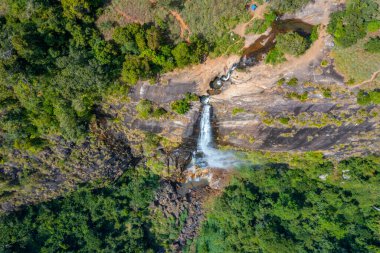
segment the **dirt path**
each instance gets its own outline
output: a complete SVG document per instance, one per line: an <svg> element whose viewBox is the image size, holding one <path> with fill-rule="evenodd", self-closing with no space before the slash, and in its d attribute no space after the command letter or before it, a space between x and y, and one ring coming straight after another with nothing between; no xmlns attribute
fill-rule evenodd
<svg viewBox="0 0 380 253"><path fill-rule="evenodd" d="M371 78L359 84L353 86L349 86L350 89L354 89L370 83L374 81L378 76L380 74L380 70L379 70L375 72L374 72L371 77Z"/></svg>
<svg viewBox="0 0 380 253"><path fill-rule="evenodd" d="M141 21L136 18L129 15L128 15L118 8L114 8L115 12L124 18L127 23L138 23L142 24L145 23Z"/></svg>
<svg viewBox="0 0 380 253"><path fill-rule="evenodd" d="M190 39L189 39L191 32L189 27L183 19L179 13L173 10L169 10L170 14L173 15L180 25L181 30L180 37L188 42L190 42ZM185 34L185 30L186 31L188 32L187 37L188 38L184 38Z"/></svg>

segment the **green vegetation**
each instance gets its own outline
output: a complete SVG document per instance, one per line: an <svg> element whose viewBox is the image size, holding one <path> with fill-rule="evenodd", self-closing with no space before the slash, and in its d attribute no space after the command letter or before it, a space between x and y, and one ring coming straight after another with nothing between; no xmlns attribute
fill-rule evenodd
<svg viewBox="0 0 380 253"><path fill-rule="evenodd" d="M271 49L268 53L265 59L265 63L273 65L276 65L281 63L285 61L284 53L281 51L276 47L272 49Z"/></svg>
<svg viewBox="0 0 380 253"><path fill-rule="evenodd" d="M319 32L318 34L319 26L320 25L315 25L317 26L313 26L311 34L309 40L310 38L311 43L314 43L319 37Z"/></svg>
<svg viewBox="0 0 380 253"><path fill-rule="evenodd" d="M301 94L300 94L296 92L290 92L286 94L286 96L287 98L300 100L301 102L305 102L308 98L308 92L306 91Z"/></svg>
<svg viewBox="0 0 380 253"><path fill-rule="evenodd" d="M79 143L88 135L89 122L94 116L94 108L107 95L123 86L133 85L140 79L155 78L157 74L190 64L197 63L208 53L208 47L205 41L195 36L191 38L192 43L174 43L166 36L168 31L161 27L150 24L142 25L133 23L114 29L113 41L105 41L95 25L96 15L102 10L101 1L74 1L68 0L60 2L49 0L30 5L27 1L7 0L2 5L7 6L7 12L0 19L0 48L2 56L0 62L0 90L3 91L0 98L2 121L0 135L7 147L16 147L22 149L41 149L52 136L62 136L67 140ZM161 109L152 113L158 117L165 112Z"/></svg>
<svg viewBox="0 0 380 253"><path fill-rule="evenodd" d="M380 20L375 20L368 22L367 27L367 32L373 33L378 31L380 28Z"/></svg>
<svg viewBox="0 0 380 253"><path fill-rule="evenodd" d="M375 37L377 38L370 38L368 42L367 41L365 45L364 46L365 50L371 53L380 53L380 37Z"/></svg>
<svg viewBox="0 0 380 253"><path fill-rule="evenodd" d="M277 41L276 46L280 51L293 55L298 56L302 54L308 49L309 45L308 40L303 37L297 33L295 32L290 32L283 34L279 34L276 39Z"/></svg>
<svg viewBox="0 0 380 253"><path fill-rule="evenodd" d="M291 160L296 161L288 164L283 163L284 159L279 163L271 163L279 155L271 154L268 163L251 168L242 169L211 207L199 236L193 244L197 252L375 252L379 250L378 227L379 213L373 208L379 203L380 163L378 157L352 158L340 162L335 169L332 163L317 154L293 156ZM317 177L322 174L326 174L327 180L323 181ZM256 153L250 157L257 158ZM343 175L350 177L344 180Z"/></svg>
<svg viewBox="0 0 380 253"><path fill-rule="evenodd" d="M345 76L347 81L353 80L348 84L355 84L360 83L367 80L371 78L372 74L380 69L380 58L377 53L373 53L369 52L364 49L366 41L368 41L365 39L360 40L354 45L347 48L337 47L333 49L332 54L333 59L334 57L334 62L338 71Z"/></svg>
<svg viewBox="0 0 380 253"><path fill-rule="evenodd" d="M281 117L280 119L279 117L279 122L282 124L287 125L289 123L290 119L291 118L285 117Z"/></svg>
<svg viewBox="0 0 380 253"><path fill-rule="evenodd" d="M329 65L329 61L325 59L323 60L322 60L320 64L321 66L321 67L325 68Z"/></svg>
<svg viewBox="0 0 380 253"><path fill-rule="evenodd" d="M339 11L332 14L330 22L328 28L329 33L333 35L335 40L336 44L342 47L348 47L353 45L359 40L365 37L368 28L370 30L374 29L378 22L376 19L379 11L379 5L372 0L349 0L345 10Z"/></svg>
<svg viewBox="0 0 380 253"><path fill-rule="evenodd" d="M151 101L147 100L141 100L136 106L136 110L138 114L137 114L139 118L144 119L155 118L159 118L166 114L167 113L165 109L155 106Z"/></svg>
<svg viewBox="0 0 380 253"><path fill-rule="evenodd" d="M276 12L283 13L290 12L294 12L303 7L308 3L311 1L309 0L272 0L271 2L271 6Z"/></svg>
<svg viewBox="0 0 380 253"><path fill-rule="evenodd" d="M324 88L323 91L323 96L326 98L331 98L332 97L332 93L330 89L326 88Z"/></svg>
<svg viewBox="0 0 380 253"><path fill-rule="evenodd" d="M294 87L298 85L298 79L295 77L291 78L287 83L288 85Z"/></svg>
<svg viewBox="0 0 380 253"><path fill-rule="evenodd" d="M270 11L270 12L264 14L264 19L254 19L252 23L248 26L245 33L248 34L252 33L257 34L261 34L265 32L272 24L276 19L277 16L274 11Z"/></svg>
<svg viewBox="0 0 380 253"><path fill-rule="evenodd" d="M376 90L365 92L367 91L360 90L357 96L357 102L359 105L366 106L372 104L380 104L380 90Z"/></svg>
<svg viewBox="0 0 380 253"><path fill-rule="evenodd" d="M0 228L2 232L0 236L0 252L6 252L140 252L145 252L155 249L154 237L149 230L152 220L149 219L149 211L148 207L152 200L154 191L158 185L158 177L150 173L148 169L140 168L127 170L118 181L103 188L97 188L89 186L83 187L63 198L34 206L27 207L22 210L0 218Z"/></svg>
<svg viewBox="0 0 380 253"><path fill-rule="evenodd" d="M197 101L198 99L198 97L194 94L189 93L187 94L186 94L185 98L178 100L172 103L171 106L172 110L179 114L183 115L187 113L190 110L192 101Z"/></svg>
<svg viewBox="0 0 380 253"><path fill-rule="evenodd" d="M277 85L282 86L286 81L286 79L284 78L282 78L277 81Z"/></svg>
<svg viewBox="0 0 380 253"><path fill-rule="evenodd" d="M246 112L245 111L245 109L244 108L236 107L237 108L233 108L232 112L232 116L236 116L238 114Z"/></svg>

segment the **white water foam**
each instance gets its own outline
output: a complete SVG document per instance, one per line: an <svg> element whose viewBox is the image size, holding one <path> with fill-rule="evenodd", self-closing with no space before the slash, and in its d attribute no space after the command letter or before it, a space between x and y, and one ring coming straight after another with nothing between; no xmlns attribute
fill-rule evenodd
<svg viewBox="0 0 380 253"><path fill-rule="evenodd" d="M197 149L193 156L190 168L198 167L199 168L231 168L237 166L240 162L235 156L233 152L229 151L225 151L219 150L214 147L211 120L212 107L209 103L209 98L204 98L203 105L204 103L200 124L200 132L197 143Z"/></svg>

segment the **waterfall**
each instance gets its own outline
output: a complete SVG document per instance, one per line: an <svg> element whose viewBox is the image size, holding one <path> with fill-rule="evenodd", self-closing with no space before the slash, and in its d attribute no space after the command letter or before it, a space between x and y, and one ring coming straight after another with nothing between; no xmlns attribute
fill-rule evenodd
<svg viewBox="0 0 380 253"><path fill-rule="evenodd" d="M211 120L212 111L212 107L209 103L209 97L207 97L202 100L203 108L200 123L200 131L199 136L197 142L197 149L194 153L192 161L189 167L208 168L230 168L235 166L239 163L235 156L232 152L219 150L214 147Z"/></svg>

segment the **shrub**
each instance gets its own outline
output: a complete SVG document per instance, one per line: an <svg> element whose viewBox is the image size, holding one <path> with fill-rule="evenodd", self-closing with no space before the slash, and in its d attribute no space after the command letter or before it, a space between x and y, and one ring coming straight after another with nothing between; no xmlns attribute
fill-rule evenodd
<svg viewBox="0 0 380 253"><path fill-rule="evenodd" d="M158 108L154 110L152 114L152 117L157 118L159 118L165 115L166 113L167 115L167 111L163 108Z"/></svg>
<svg viewBox="0 0 380 253"><path fill-rule="evenodd" d="M279 117L279 122L282 124L287 125L289 123L290 119L291 118L285 117L281 117L280 119Z"/></svg>
<svg viewBox="0 0 380 253"><path fill-rule="evenodd" d="M377 38L370 38L368 42L364 45L365 50L372 53L380 53L380 37L375 37Z"/></svg>
<svg viewBox="0 0 380 253"><path fill-rule="evenodd" d="M148 119L151 115L153 111L153 105L151 101L147 100L140 100L136 107L136 110L138 114L138 117L144 119Z"/></svg>
<svg viewBox="0 0 380 253"><path fill-rule="evenodd" d="M380 90L376 90L365 92L367 91L360 90L357 96L357 102L359 105L366 106L372 104L380 104Z"/></svg>
<svg viewBox="0 0 380 253"><path fill-rule="evenodd" d="M276 46L275 48L271 49L268 53L265 59L265 63L269 64L274 65L281 63L285 61L284 53L280 51Z"/></svg>
<svg viewBox="0 0 380 253"><path fill-rule="evenodd" d="M332 93L330 89L323 89L323 96L326 98L331 98L332 97Z"/></svg>
<svg viewBox="0 0 380 253"><path fill-rule="evenodd" d="M335 43L343 47L348 47L356 43L360 39L365 37L367 29L373 29L376 24L372 23L367 23L376 20L377 15L378 11L378 4L371 0L350 0L347 4L346 9L341 11L336 12L331 15L330 22L328 26L328 32L334 36Z"/></svg>
<svg viewBox="0 0 380 253"><path fill-rule="evenodd" d="M301 94L300 94L296 92L291 92L286 94L286 98L287 97L291 99L296 99L302 101L300 102L305 102L307 100L308 96L308 92L306 91Z"/></svg>
<svg viewBox="0 0 380 253"><path fill-rule="evenodd" d="M370 22L369 22L367 26L367 32L377 32L380 28L380 20L375 20Z"/></svg>
<svg viewBox="0 0 380 253"><path fill-rule="evenodd" d="M190 110L191 106L190 102L186 99L181 99L172 103L171 107L173 111L175 111L177 113L182 115L187 113Z"/></svg>
<svg viewBox="0 0 380 253"><path fill-rule="evenodd" d="M292 55L298 56L304 53L307 49L309 45L306 39L297 33L295 32L289 32L285 34L279 34L276 39L277 41L276 47L281 51Z"/></svg>
<svg viewBox="0 0 380 253"><path fill-rule="evenodd" d="M233 116L235 116L240 113L244 113L245 111L245 109L243 108L235 107L237 108L233 108L232 113Z"/></svg>
<svg viewBox="0 0 380 253"><path fill-rule="evenodd" d="M191 101L198 101L198 99L199 99L197 95L191 93L187 93L185 96L185 98L178 100L172 103L171 106L172 110L181 115L185 114L190 110L191 106Z"/></svg>
<svg viewBox="0 0 380 253"><path fill-rule="evenodd" d="M299 9L306 5L311 0L272 0L271 3L271 7L276 11L280 13L290 12L294 12Z"/></svg>
<svg viewBox="0 0 380 253"><path fill-rule="evenodd" d="M328 60L324 59L325 60L322 60L320 64L322 68L323 67L324 68L328 66L329 64Z"/></svg>
<svg viewBox="0 0 380 253"><path fill-rule="evenodd" d="M287 83L288 85L294 87L298 85L298 79L295 77L291 78Z"/></svg>
<svg viewBox="0 0 380 253"><path fill-rule="evenodd" d="M281 86L285 83L286 79L284 78L282 78L278 80L277 83L280 87Z"/></svg>
<svg viewBox="0 0 380 253"><path fill-rule="evenodd" d="M311 43L313 43L317 40L319 36L318 32L319 26L317 25L318 26L313 26L311 34L309 40L310 38Z"/></svg>

